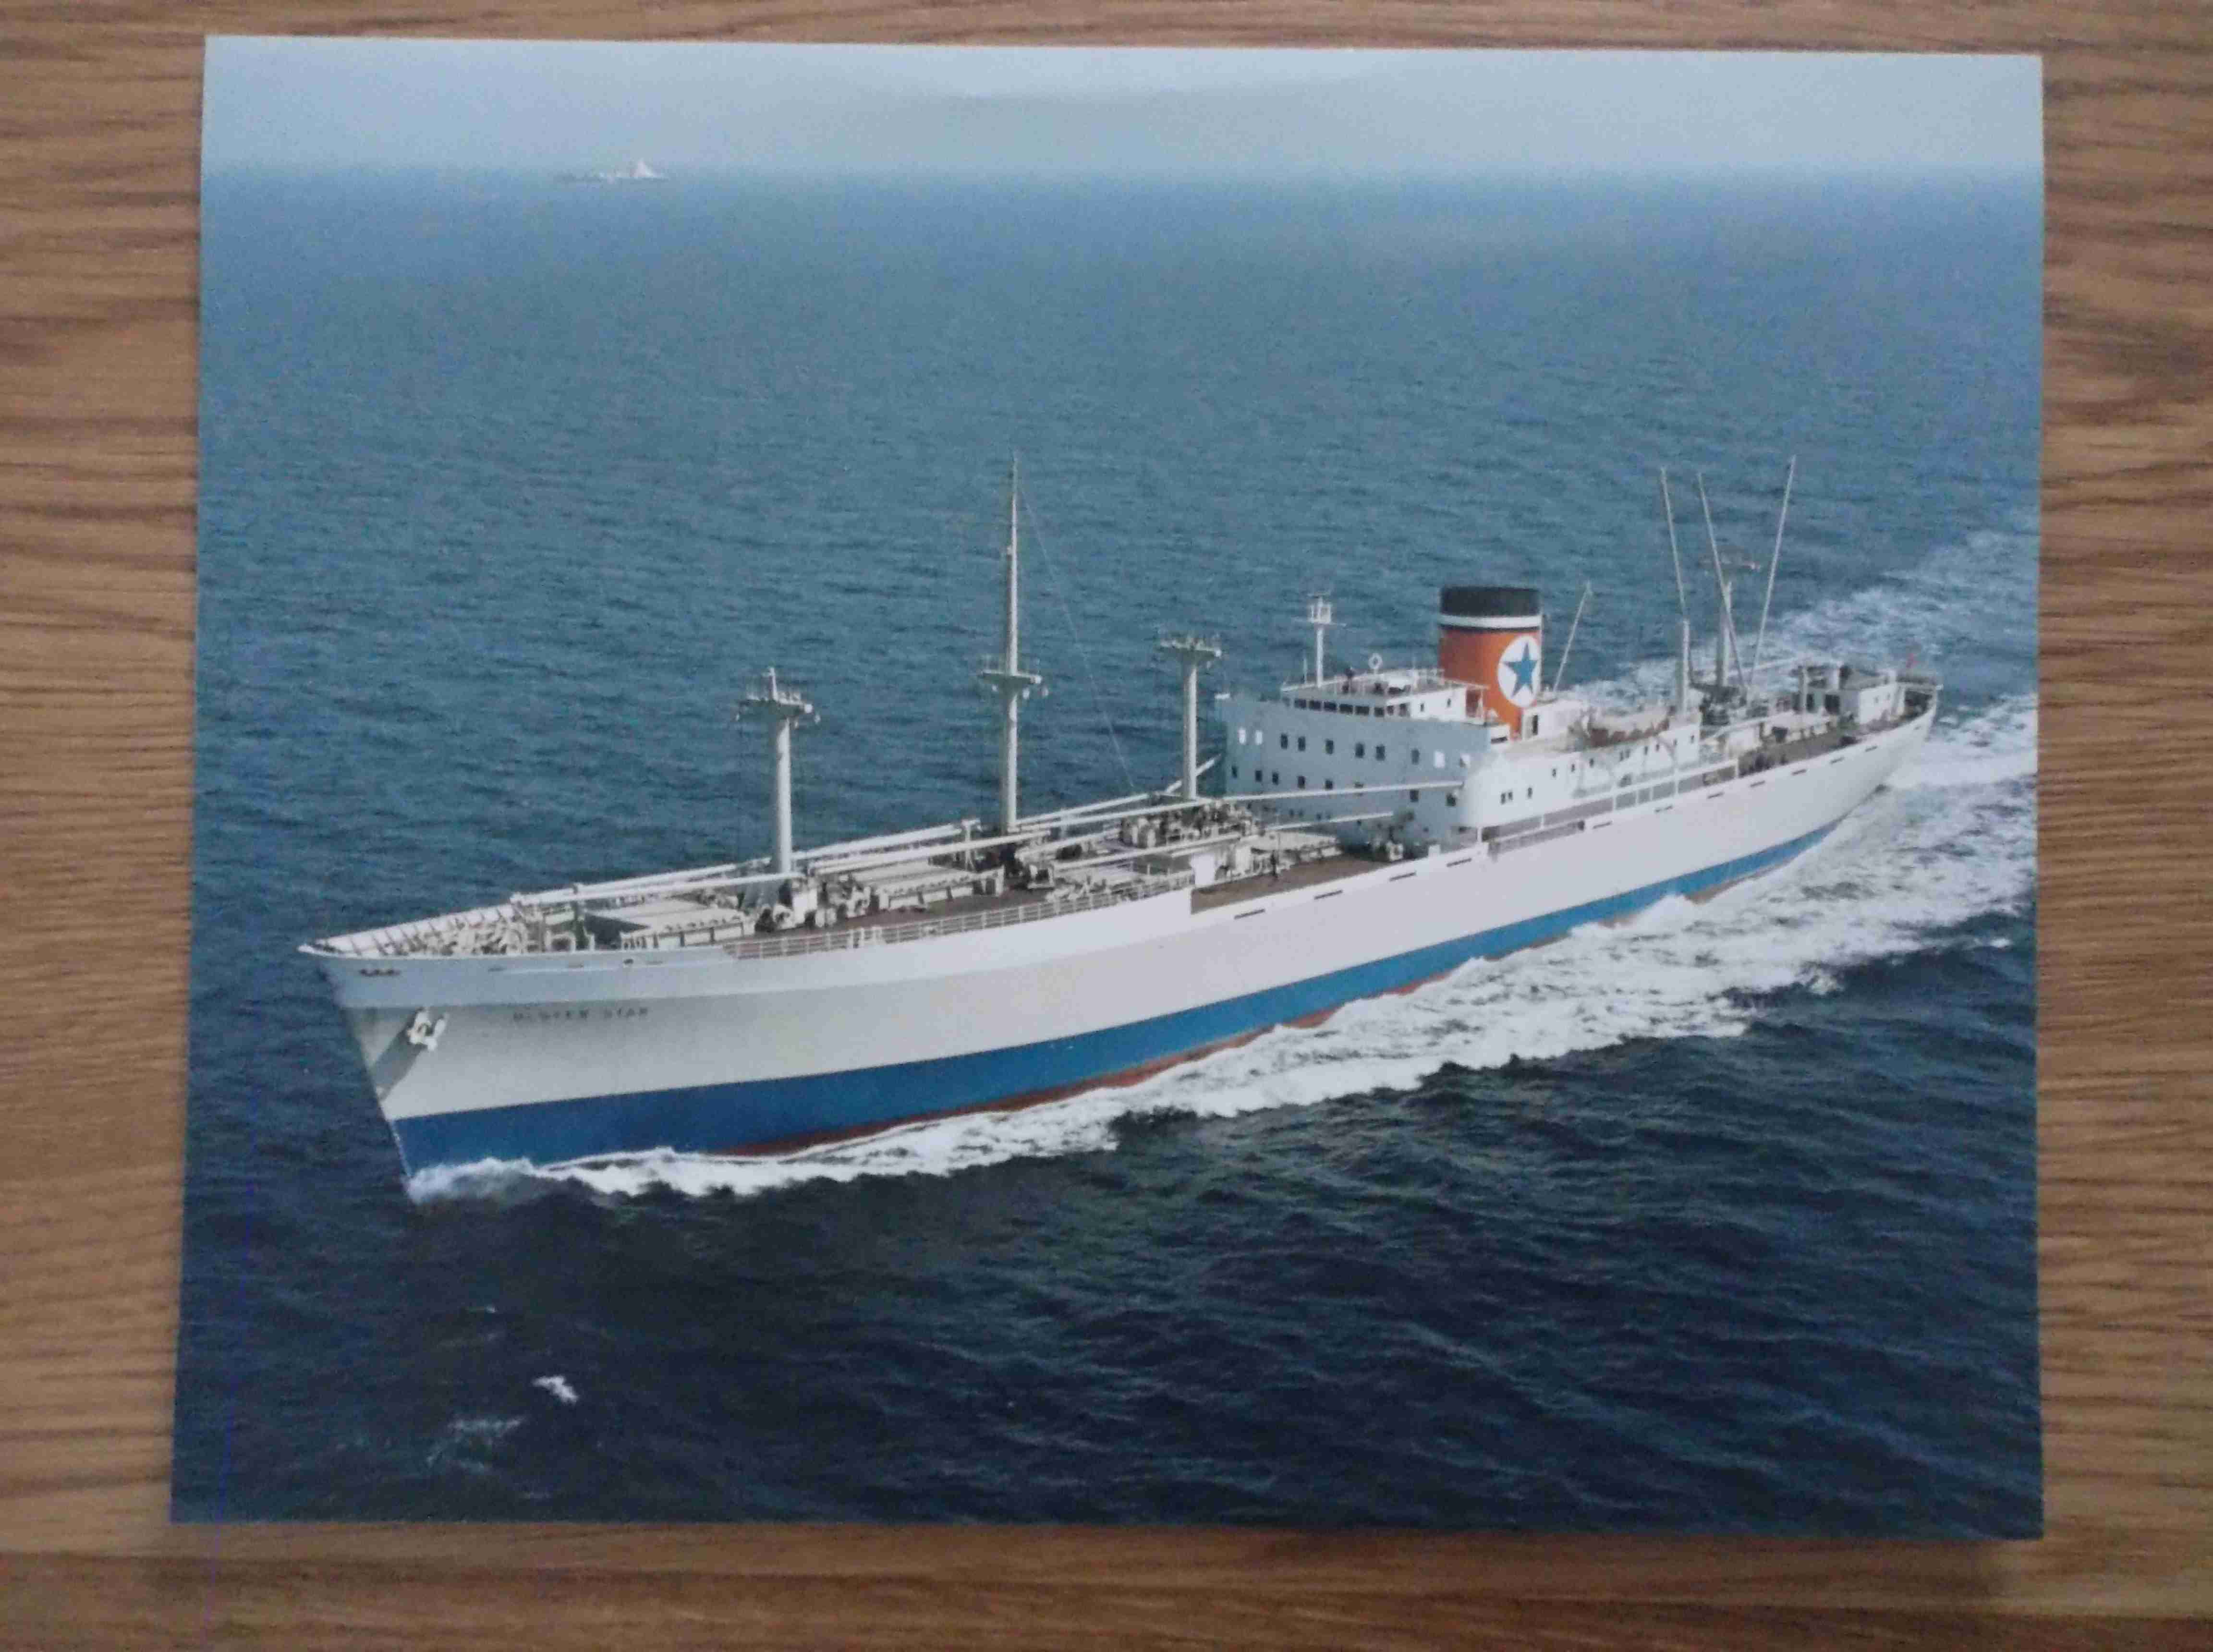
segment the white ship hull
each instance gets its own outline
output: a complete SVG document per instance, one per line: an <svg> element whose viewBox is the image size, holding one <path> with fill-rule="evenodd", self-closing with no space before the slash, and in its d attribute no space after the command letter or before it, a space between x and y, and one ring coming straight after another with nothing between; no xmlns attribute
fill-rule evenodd
<svg viewBox="0 0 2213 1652"><path fill-rule="evenodd" d="M360 1048L409 1169L496 1159L549 1163L662 1148L683 1151L745 1150L968 1108L1010 1105L1113 1082L1363 997L1411 987L1477 957L1500 955L1679 893L1698 895L1774 867L1811 845L1884 783L1925 740L1933 710L1828 753L1619 811L1538 843L1464 845L1314 884L1253 882L1228 899L1180 888L1040 920L877 945L862 930L796 955L741 958L720 947L492 956L319 957ZM430 1042L406 1035L428 1011L438 1028Z"/></svg>

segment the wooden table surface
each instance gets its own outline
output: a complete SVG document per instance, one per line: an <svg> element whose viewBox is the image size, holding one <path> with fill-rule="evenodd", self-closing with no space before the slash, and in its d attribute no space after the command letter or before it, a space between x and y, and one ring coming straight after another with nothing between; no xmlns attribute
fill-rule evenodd
<svg viewBox="0 0 2213 1652"><path fill-rule="evenodd" d="M146 0L0 0L0 1643L536 1647L726 1643L1397 1646L1458 1639L1524 1646L2104 1645L2213 1642L2213 1377L2208 1374L2213 1179L2213 899L2208 899L2213 565L2200 541L2212 503L2213 8L2170 3L1991 3L1886 12L1863 0L1534 1L1508 14L1471 0L1266 0L1240 5L1096 0L613 5L606 0L253 0L190 6ZM2045 55L2048 188L2042 716L2041 1261L2048 1535L2036 1544L1954 1545L936 1528L170 1527L165 1520L184 1087L192 624L197 136L202 32L411 34L1249 44L1581 45L2039 52Z"/></svg>

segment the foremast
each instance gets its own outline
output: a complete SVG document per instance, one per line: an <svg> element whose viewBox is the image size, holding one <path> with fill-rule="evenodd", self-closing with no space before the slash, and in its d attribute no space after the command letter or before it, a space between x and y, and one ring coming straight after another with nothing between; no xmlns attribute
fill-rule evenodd
<svg viewBox="0 0 2213 1652"><path fill-rule="evenodd" d="M979 680L999 696L1002 709L1000 832L1012 836L1020 830L1019 793L1019 732L1021 704L1044 682L1040 675L1022 670L1020 661L1019 461L1010 467L1009 533L1005 553L1003 650L1000 661L978 672Z"/></svg>

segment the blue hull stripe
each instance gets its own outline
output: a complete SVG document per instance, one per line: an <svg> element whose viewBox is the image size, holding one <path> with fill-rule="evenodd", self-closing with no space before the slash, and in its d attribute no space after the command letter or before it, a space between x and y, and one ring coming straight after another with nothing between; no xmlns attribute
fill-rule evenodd
<svg viewBox="0 0 2213 1652"><path fill-rule="evenodd" d="M546 1163L656 1149L697 1152L735 1149L849 1131L1083 1085L1442 975L1475 957L1501 955L1557 937L1586 924L1620 917L1671 895L1699 893L1775 866L1808 848L1832 829L1826 826L1777 847L1606 899L1276 988L1079 1036L952 1057L820 1075L520 1105L395 1120L393 1127L409 1171L493 1158Z"/></svg>

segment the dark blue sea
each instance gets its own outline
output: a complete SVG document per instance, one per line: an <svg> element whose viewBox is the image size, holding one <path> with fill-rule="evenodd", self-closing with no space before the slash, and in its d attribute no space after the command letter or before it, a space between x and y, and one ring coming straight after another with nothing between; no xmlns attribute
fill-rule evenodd
<svg viewBox="0 0 2213 1652"><path fill-rule="evenodd" d="M502 176L232 176L205 186L192 1078L174 1505L179 1519L574 1519L1200 1522L2021 1536L2040 1527L2034 1230L2036 610L2041 202L2033 184L1856 182L1283 186L698 180L616 188ZM1704 906L1680 903L1113 1091L761 1162L661 1157L582 1172L495 1165L409 1182L302 941L550 886L761 853L769 836L765 744L731 712L749 675L772 663L822 709L798 749L802 843L987 811L995 780L993 712L972 675L994 640L1005 472L1019 452L1031 517L1027 649L1052 690L1026 717L1027 806L1157 785L1175 771L1174 680L1151 647L1169 629L1219 636L1222 686L1270 686L1297 667L1307 593L1334 594L1338 656L1424 657L1442 582L1540 585L1558 648L1583 582L1594 584L1568 678L1611 697L1665 680L1675 602L1656 473L1669 466L1685 552L1704 552L1697 472L1726 547L1765 558L1789 458L1798 462L1768 649L1842 649L1940 668L1947 709L1922 760L1807 859Z"/></svg>

